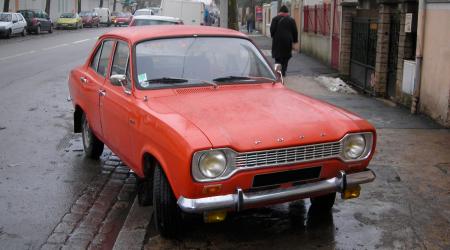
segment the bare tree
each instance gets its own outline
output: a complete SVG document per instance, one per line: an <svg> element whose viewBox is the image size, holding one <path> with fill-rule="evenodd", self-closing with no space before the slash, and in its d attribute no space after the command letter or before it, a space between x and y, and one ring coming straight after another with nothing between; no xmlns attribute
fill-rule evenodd
<svg viewBox="0 0 450 250"><path fill-rule="evenodd" d="M228 28L233 29L239 31L238 19L237 2L236 0L229 0L228 3Z"/></svg>
<svg viewBox="0 0 450 250"><path fill-rule="evenodd" d="M82 12L81 11L81 0L79 0L77 1L77 5L78 13Z"/></svg>
<svg viewBox="0 0 450 250"><path fill-rule="evenodd" d="M9 5L10 1L8 0L6 0L4 1L3 12L8 12L9 10Z"/></svg>
<svg viewBox="0 0 450 250"><path fill-rule="evenodd" d="M113 11L116 11L116 4L117 0L114 0L113 3Z"/></svg>
<svg viewBox="0 0 450 250"><path fill-rule="evenodd" d="M51 0L46 0L45 12L50 15L50 4Z"/></svg>
<svg viewBox="0 0 450 250"><path fill-rule="evenodd" d="M103 0L100 0L99 8L100 6L100 8L103 7Z"/></svg>

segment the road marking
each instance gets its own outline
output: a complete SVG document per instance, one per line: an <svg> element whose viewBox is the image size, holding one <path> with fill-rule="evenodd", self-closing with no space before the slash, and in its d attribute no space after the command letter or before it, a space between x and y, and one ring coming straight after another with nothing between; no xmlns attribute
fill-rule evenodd
<svg viewBox="0 0 450 250"><path fill-rule="evenodd" d="M45 51L53 49L62 47L69 46L69 44L65 43L63 44L62 44L46 48L42 49L42 51Z"/></svg>
<svg viewBox="0 0 450 250"><path fill-rule="evenodd" d="M89 39L82 39L84 40L80 40L72 42L72 44L76 44L85 42L91 40Z"/></svg>
<svg viewBox="0 0 450 250"><path fill-rule="evenodd" d="M8 56L6 57L0 58L0 62L1 61L5 60L10 59L21 56L26 55L32 54L36 52L35 50L33 50L26 52L17 54L15 55Z"/></svg>

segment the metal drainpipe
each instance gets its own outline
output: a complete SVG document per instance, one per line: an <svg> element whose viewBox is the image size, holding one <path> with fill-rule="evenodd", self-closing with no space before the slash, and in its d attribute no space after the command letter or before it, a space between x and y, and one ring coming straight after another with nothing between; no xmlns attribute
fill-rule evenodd
<svg viewBox="0 0 450 250"><path fill-rule="evenodd" d="M412 115L417 113L420 95L421 75L421 70L423 55L424 31L425 27L426 9L426 0L419 0L418 13L418 22L417 35L416 58L416 67L415 71L416 74L414 82L414 91L412 99L411 110Z"/></svg>

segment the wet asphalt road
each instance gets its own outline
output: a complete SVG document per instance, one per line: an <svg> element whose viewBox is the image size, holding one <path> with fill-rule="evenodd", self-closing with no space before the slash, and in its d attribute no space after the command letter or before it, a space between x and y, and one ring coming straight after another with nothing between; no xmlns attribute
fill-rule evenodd
<svg viewBox="0 0 450 250"><path fill-rule="evenodd" d="M72 119L71 104L68 100L67 76L70 69L83 63L97 36L106 31L106 27L98 29L85 29L81 31L57 31L53 34L31 35L24 37L15 37L8 40L0 39L0 249L36 249L43 243L62 216L69 210L72 203L84 188L99 171L98 162L92 162L85 159L80 149L72 146L76 137L71 133L73 124Z"/></svg>
<svg viewBox="0 0 450 250"><path fill-rule="evenodd" d="M377 174L376 182L364 185L359 199L343 201L339 197L331 214L320 214L310 208L309 200L304 200L258 209L249 210L239 214L229 214L226 222L214 224L203 224L200 218L189 218L184 235L174 240L161 239L149 225L144 249L360 249L450 249L450 131L441 128L426 118L408 115L406 111L365 96L332 93L317 84L313 77L317 72L324 74L333 73L302 56L292 61L290 75L287 80L288 86L295 90L343 107L361 115L373 123L378 129L379 140L376 155L370 166ZM16 37L9 40L0 40L0 249L37 249L50 238L56 226L64 223L65 214L83 199L85 193L102 176L99 162L86 160L81 149L79 136L72 135L72 105L67 101L68 91L66 81L69 70L84 62L97 37L108 28L77 31L57 31L51 35ZM267 51L267 39L259 46Z"/></svg>

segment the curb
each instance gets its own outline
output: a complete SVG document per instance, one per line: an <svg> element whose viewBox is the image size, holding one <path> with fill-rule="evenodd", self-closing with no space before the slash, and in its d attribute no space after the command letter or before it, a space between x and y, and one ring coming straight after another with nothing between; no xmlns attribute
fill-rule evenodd
<svg viewBox="0 0 450 250"><path fill-rule="evenodd" d="M131 208L129 213L122 228L119 233L114 245L113 250L141 250L143 247L146 234L147 228L151 220L153 212L153 206L143 207L139 205L136 197Z"/></svg>

